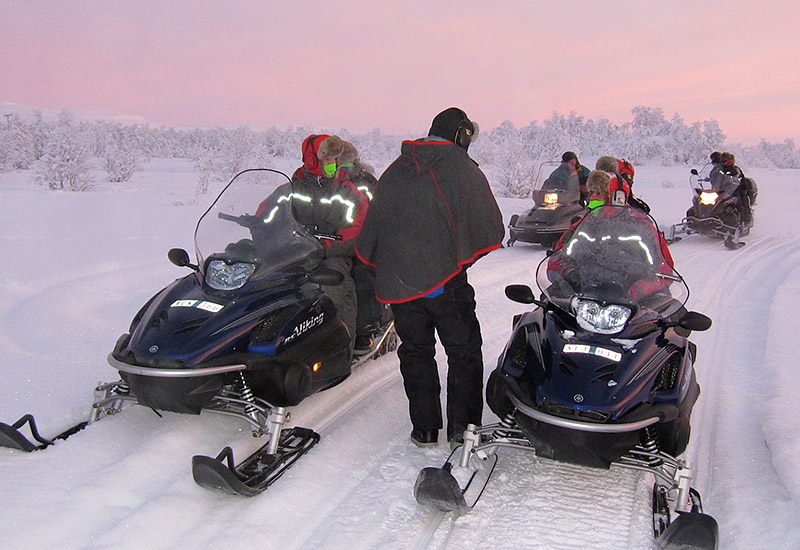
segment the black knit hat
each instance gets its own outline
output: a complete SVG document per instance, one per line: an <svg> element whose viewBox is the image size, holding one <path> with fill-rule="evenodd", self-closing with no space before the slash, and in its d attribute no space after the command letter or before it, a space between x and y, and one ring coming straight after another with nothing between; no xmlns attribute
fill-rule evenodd
<svg viewBox="0 0 800 550"><path fill-rule="evenodd" d="M456 134L460 127L466 126L471 132L474 131L473 125L464 111L458 108L452 107L441 112L434 118L428 135L437 136L455 142L456 138Z"/></svg>
<svg viewBox="0 0 800 550"><path fill-rule="evenodd" d="M566 151L562 156L562 162L567 162L573 159L577 160L578 159L577 154L571 151Z"/></svg>

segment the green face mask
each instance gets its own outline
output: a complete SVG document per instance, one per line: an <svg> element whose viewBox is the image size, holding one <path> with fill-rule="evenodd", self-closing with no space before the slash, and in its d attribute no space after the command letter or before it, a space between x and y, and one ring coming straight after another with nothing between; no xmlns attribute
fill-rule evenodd
<svg viewBox="0 0 800 550"><path fill-rule="evenodd" d="M323 171L326 175L327 177L331 177L335 175L337 171L337 164L335 162L325 165L323 165Z"/></svg>
<svg viewBox="0 0 800 550"><path fill-rule="evenodd" d="M601 206L605 204L605 202L601 200L591 200L587 205L589 209L592 209Z"/></svg>

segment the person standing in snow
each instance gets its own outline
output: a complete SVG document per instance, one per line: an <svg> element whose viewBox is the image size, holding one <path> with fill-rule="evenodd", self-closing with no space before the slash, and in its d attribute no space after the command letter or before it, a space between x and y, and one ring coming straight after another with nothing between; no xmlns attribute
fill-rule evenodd
<svg viewBox="0 0 800 550"><path fill-rule="evenodd" d="M501 246L505 231L500 211L484 174L466 152L477 133L477 125L460 109L452 107L436 115L427 137L403 142L400 155L381 176L356 247L358 257L376 270L376 294L379 301L391 304L397 333L402 343L398 351L412 426L411 441L418 446L437 445L439 431L443 426L438 369L435 358L435 338L437 333L448 357L446 418L448 442L461 442L467 424L481 424L483 401L483 367L480 326L475 311L475 293L468 281L466 269L480 257Z"/></svg>

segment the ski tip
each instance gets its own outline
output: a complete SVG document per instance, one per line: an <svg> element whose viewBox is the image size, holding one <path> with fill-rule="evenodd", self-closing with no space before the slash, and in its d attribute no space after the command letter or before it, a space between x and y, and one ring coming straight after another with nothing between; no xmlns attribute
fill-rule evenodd
<svg viewBox="0 0 800 550"><path fill-rule="evenodd" d="M418 503L430 506L441 512L463 511L468 508L462 491L453 475L445 469L432 467L426 467L420 471L414 487L414 496Z"/></svg>
<svg viewBox="0 0 800 550"><path fill-rule="evenodd" d="M244 484L230 468L217 459L202 455L195 455L192 459L192 474L195 482L202 487L212 490L221 491L230 494L240 496L251 497L263 492L251 488Z"/></svg>
<svg viewBox="0 0 800 550"><path fill-rule="evenodd" d="M725 239L724 244L724 246L728 249L733 250L737 250L745 246L746 244L745 242L739 241L735 241L731 239Z"/></svg>
<svg viewBox="0 0 800 550"><path fill-rule="evenodd" d="M38 446L32 443L17 430L5 423L0 423L0 447L4 447L27 452L31 452L39 448Z"/></svg>
<svg viewBox="0 0 800 550"><path fill-rule="evenodd" d="M672 522L658 539L659 547L665 550L718 550L719 529L717 521L711 515L696 513L682 513Z"/></svg>

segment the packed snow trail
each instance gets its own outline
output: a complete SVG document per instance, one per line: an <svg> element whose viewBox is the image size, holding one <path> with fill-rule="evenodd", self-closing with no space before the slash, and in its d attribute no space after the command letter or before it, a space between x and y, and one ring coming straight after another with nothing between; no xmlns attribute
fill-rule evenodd
<svg viewBox="0 0 800 550"><path fill-rule="evenodd" d="M768 365L767 354L772 344L771 331L780 330L781 321L796 327L796 318L785 318L781 312L772 312L779 290L789 281L797 281L800 276L800 245L794 234L774 238L750 238L744 248L734 251L708 247L713 241L695 245L682 260L691 265L697 296L703 296L695 305L715 320L709 335L695 335L699 350L697 367L702 393L692 419L693 433L689 456L695 448L695 461L700 473L698 487L704 495L704 505L722 517L748 513L754 523L750 526L720 523L721 547L758 548L765 539L780 533L788 540L798 539L800 529L793 515L760 503L756 493L750 494L733 472L747 469L760 485L789 500L792 495L786 491L785 462L776 463L770 450L770 435L765 432L765 411L762 397L771 395L776 389L776 370ZM733 492L737 493L737 499L719 497ZM678 254L680 242L672 248ZM747 453L740 452L746 445Z"/></svg>
<svg viewBox="0 0 800 550"><path fill-rule="evenodd" d="M619 469L600 471L559 464L520 451L500 450L497 470L474 509L463 515L447 514L431 533L433 515L414 501L412 487L421 467L442 465L449 451L444 443L433 449L419 450L409 442L410 423L395 353L370 363L334 389L310 397L292 410L292 423L324 429L323 440L264 494L248 500L205 490L192 482L190 460L193 454L213 455L228 444L242 458L263 443L253 439L245 422L212 414L158 416L144 407L131 407L42 452L28 454L0 449L0 519L7 548L136 548L251 547L300 549L312 544L325 549L509 547L547 550L579 547L651 550L656 547L650 531L650 476ZM796 315L800 275L794 218L800 172L764 171L754 230L741 250L727 251L720 242L694 235L670 247L692 292L688 306L713 318L711 330L691 335L698 346L697 372L703 390L693 415L693 433L687 454L693 459L705 509L720 522L722 549L793 548L800 546L797 424ZM169 246L191 247L191 230L200 208L174 206L175 189L165 190L159 174L146 174L153 182L125 195L122 211L118 191L78 194L48 193L0 188L0 218L9 221L0 228L0 239L10 259L0 271L0 348L4 383L0 387L0 421L12 422L27 412L35 413L45 437L86 418L95 382L117 378L104 359L145 299L183 272L165 260ZM513 315L527 308L504 298L506 284L534 284L535 267L545 254L541 247L521 244L493 252L470 268L483 333L486 376L492 371L510 333ZM662 224L676 222L688 206L685 169L637 168L637 187ZM527 207L529 201L501 199L505 219ZM51 236L72 231L87 237L61 242ZM96 247L86 247L105 225L111 228ZM674 187L656 187L674 172L679 176ZM441 350L437 358L443 375L446 359ZM495 418L486 408L484 421ZM194 178L185 187L193 194Z"/></svg>

